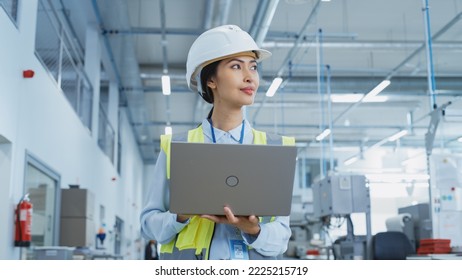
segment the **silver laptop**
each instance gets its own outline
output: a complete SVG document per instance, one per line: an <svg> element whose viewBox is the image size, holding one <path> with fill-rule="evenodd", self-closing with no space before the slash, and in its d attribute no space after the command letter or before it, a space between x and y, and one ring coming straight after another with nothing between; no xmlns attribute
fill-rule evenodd
<svg viewBox="0 0 462 280"><path fill-rule="evenodd" d="M170 179L170 212L180 214L201 214L224 215L223 206L229 206L235 215L282 216L290 215L297 151L296 146L250 145L216 144L200 143L171 142Z"/></svg>

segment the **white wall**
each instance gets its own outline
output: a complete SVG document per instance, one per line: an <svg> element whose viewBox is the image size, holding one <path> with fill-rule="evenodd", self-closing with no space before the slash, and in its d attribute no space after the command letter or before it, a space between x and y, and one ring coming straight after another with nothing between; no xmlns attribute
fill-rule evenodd
<svg viewBox="0 0 462 280"><path fill-rule="evenodd" d="M12 203L10 191L11 187L11 152L12 148L10 143L6 143L8 140L2 138L0 134L0 220L9 225L11 225L14 220L10 210L14 208L14 204ZM8 231L4 230L0 230L0 240L12 240L13 236L12 230ZM0 259L6 259L6 254L5 256L1 255L7 253L2 250L0 252Z"/></svg>
<svg viewBox="0 0 462 280"><path fill-rule="evenodd" d="M61 188L67 188L69 184L80 184L81 188L90 189L95 195L95 226L99 228L99 204L105 205L107 229L111 230L117 215L125 222L125 237L122 244L122 252L126 258L137 258L141 255L134 244L139 235L139 211L143 178L143 164L130 127L126 119L120 124L123 151L121 177L117 173L117 169L97 145L93 135L81 122L54 81L34 55L34 43L37 1L31 0L20 7L19 22L18 27L12 24L8 16L0 9L0 92L0 134L11 141L11 179L8 186L1 186L3 199L8 207L6 213L1 216L3 227L0 239L0 259L19 259L19 249L13 247L13 224L5 218L12 217L14 205L23 194L24 166L26 151L58 172L61 177ZM22 72L25 68L36 71L33 79L22 79ZM3 196L6 189L11 190Z"/></svg>

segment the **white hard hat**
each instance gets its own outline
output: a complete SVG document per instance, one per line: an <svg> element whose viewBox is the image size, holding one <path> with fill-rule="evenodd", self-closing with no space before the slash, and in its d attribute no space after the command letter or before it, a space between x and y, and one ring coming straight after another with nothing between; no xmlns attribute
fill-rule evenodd
<svg viewBox="0 0 462 280"><path fill-rule="evenodd" d="M259 48L256 43L250 35L235 25L224 25L213 28L201 34L193 43L189 51L187 59L187 68L186 79L189 87L192 91L200 93L202 91L200 83L200 71L207 65L222 58L228 57L231 55L246 52L256 52L258 62L271 56L271 52Z"/></svg>

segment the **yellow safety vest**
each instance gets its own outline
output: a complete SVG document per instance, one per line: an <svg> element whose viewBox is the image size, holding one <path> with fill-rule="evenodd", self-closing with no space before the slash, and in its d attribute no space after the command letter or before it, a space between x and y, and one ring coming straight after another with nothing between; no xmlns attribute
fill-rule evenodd
<svg viewBox="0 0 462 280"><path fill-rule="evenodd" d="M161 245L161 259L208 259L210 246L214 230L215 223L207 219L202 218L199 216L193 216L186 227L169 243ZM166 155L166 171L167 179L170 179L170 146L172 139L172 135L161 135L161 147ZM204 143L204 136L202 126L196 128L188 131L187 142ZM254 138L254 144L266 145L269 141L265 132L252 129ZM280 136L279 141L275 140L271 140L272 144L295 145L295 139L292 137ZM273 221L276 217L260 217L260 223L267 223ZM249 249L249 254L254 251Z"/></svg>

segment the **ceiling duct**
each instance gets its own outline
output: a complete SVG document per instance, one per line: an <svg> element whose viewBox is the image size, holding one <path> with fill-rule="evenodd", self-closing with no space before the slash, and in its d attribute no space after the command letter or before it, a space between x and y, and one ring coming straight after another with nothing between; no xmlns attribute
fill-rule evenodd
<svg viewBox="0 0 462 280"><path fill-rule="evenodd" d="M118 36L108 30L128 30L130 26L128 19L128 7L126 1L120 0L92 0L92 6L97 19L97 23L101 29L105 49L104 52L108 54L112 69L115 74L121 96L120 103L121 106L127 106L127 116L130 123L147 121L147 114L144 93L140 76L138 62L135 53L134 45L132 40L124 36ZM136 138L139 139L136 130L133 130Z"/></svg>
<svg viewBox="0 0 462 280"><path fill-rule="evenodd" d="M256 42L258 46L261 46L266 37L270 25L277 7L279 2L279 0L271 0L269 1L264 1L268 3L267 4L262 19L260 23L257 27L257 31L255 37L254 37ZM258 13L258 8L257 11Z"/></svg>

